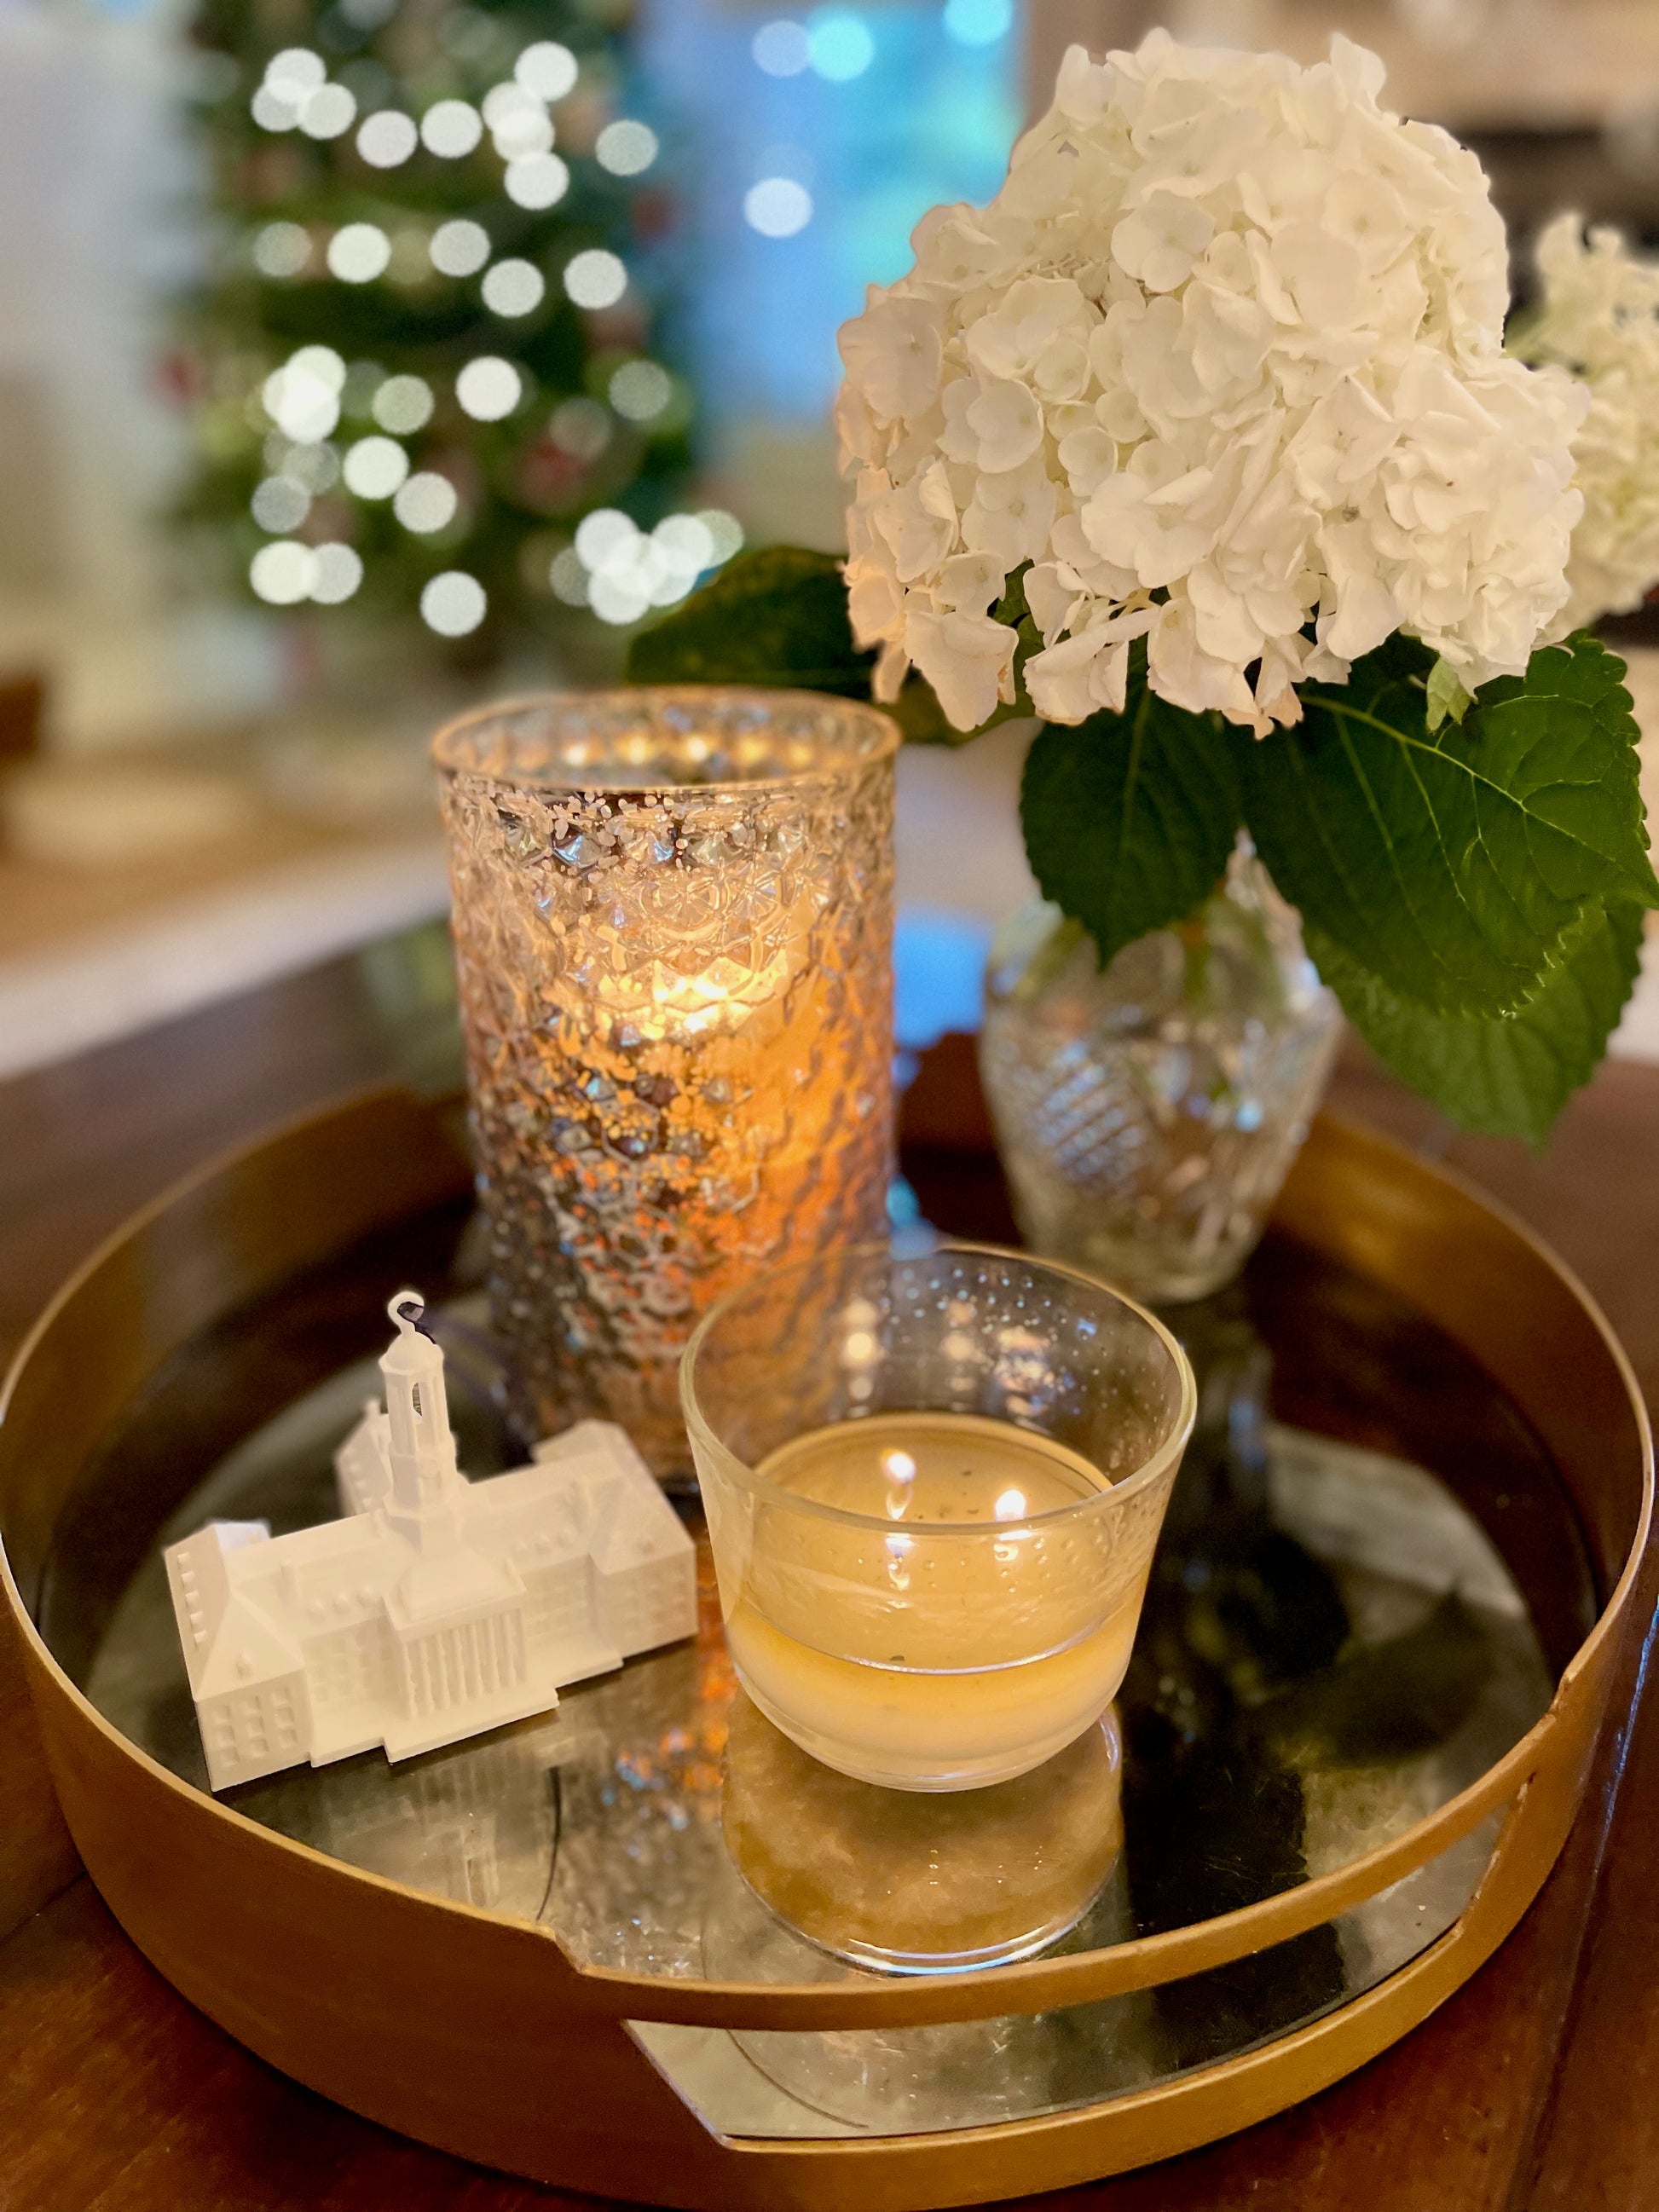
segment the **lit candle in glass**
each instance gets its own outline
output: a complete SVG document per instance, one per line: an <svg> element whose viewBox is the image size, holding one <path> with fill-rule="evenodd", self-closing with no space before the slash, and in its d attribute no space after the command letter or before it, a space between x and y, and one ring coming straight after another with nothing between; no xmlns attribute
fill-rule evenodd
<svg viewBox="0 0 1659 2212"><path fill-rule="evenodd" d="M813 695L693 688L564 695L492 709L452 725L435 741L451 851L455 942L481 1202L489 1231L491 1313L507 1353L515 1419L528 1436L549 1433L586 1414L620 1420L661 1474L686 1466L673 1366L697 1316L758 1268L880 1231L890 1165L891 720L872 709Z"/></svg>
<svg viewBox="0 0 1659 2212"><path fill-rule="evenodd" d="M1191 1366L1162 1324L1100 1283L1019 1255L960 1246L915 1259L866 1249L778 1270L734 1293L702 1324L687 1351L681 1379L734 1667L757 1707L799 1746L845 1774L884 1786L930 1791L975 1788L1027 1772L1082 1735L1112 1700L1127 1668L1156 1537L1196 1407Z"/></svg>

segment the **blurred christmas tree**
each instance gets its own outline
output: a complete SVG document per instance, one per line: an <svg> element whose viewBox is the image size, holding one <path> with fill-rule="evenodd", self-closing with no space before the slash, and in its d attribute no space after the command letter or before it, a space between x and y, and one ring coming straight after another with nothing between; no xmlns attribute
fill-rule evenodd
<svg viewBox="0 0 1659 2212"><path fill-rule="evenodd" d="M651 350L648 264L673 210L653 177L659 146L649 125L623 113L624 0L204 0L192 27L208 94L202 106L219 222L211 280L191 307L180 370L196 402L201 466L187 512L216 527L253 593L273 606L356 605L378 617L499 650L565 624L628 623L682 596L741 541L729 516L672 511L690 477L690 394Z"/></svg>

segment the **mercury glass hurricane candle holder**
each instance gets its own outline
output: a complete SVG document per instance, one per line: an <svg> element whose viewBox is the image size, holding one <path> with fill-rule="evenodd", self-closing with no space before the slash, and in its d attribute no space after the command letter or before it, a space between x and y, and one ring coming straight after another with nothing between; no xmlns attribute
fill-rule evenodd
<svg viewBox="0 0 1659 2212"><path fill-rule="evenodd" d="M697 1316L763 1267L881 1233L893 1145L890 1076L893 722L871 708L810 694L690 686L548 696L489 708L449 725L434 740L452 866L454 941L494 1322L504 1348L514 1422L527 1435L550 1434L586 1415L621 1422L661 1477L690 1472L674 1387L675 1364Z"/></svg>
<svg viewBox="0 0 1659 2212"><path fill-rule="evenodd" d="M952 1246L916 1257L866 1247L779 1268L734 1291L698 1326L682 1363L682 1395L708 1520L727 1644L739 1680L759 1711L805 1751L855 1780L922 1792L977 1789L1029 1772L1085 1734L1115 1697L1128 1662L1158 1532L1195 1412L1194 1373L1179 1344L1158 1321L1103 1284L1069 1269L989 1248Z"/></svg>

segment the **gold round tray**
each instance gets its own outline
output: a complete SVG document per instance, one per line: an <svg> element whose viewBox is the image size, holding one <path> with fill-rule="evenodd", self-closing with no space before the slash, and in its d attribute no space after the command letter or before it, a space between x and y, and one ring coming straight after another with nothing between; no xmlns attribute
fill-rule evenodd
<svg viewBox="0 0 1659 2212"><path fill-rule="evenodd" d="M17 1624L50 1765L70 1826L90 1874L136 1944L191 2001L280 2069L368 2117L456 2153L550 2183L688 2208L921 2207L982 2202L1121 2172L1251 2124L1338 2079L1420 2021L1493 1952L1536 1895L1577 1812L1652 1504L1651 1441L1626 1358L1584 1291L1536 1239L1472 1192L1368 1133L1321 1120L1276 1209L1273 1240L1409 1309L1481 1369L1551 1465L1583 1531L1593 1601L1556 1640L1556 1687L1547 1713L1471 1785L1361 1856L1237 1911L1157 1934L989 1971L897 1980L718 1981L650 1975L577 1960L547 1928L417 1892L292 1841L185 1783L104 1719L77 1686L76 1620L100 1571L112 1597L198 1470L337 1365L341 1332L368 1350L379 1307L337 1288L342 1260L374 1240L379 1274L443 1266L466 1212L471 1172L452 1113L381 1093L330 1110L198 1175L133 1220L67 1285L20 1352L0 1400L0 1578ZM1236 2056L1078 2108L991 2125L902 2135L765 2139L714 2132L646 2054L652 2030L678 2025L757 2035L882 2030L1037 2014L1162 1986L1262 1953L1373 1899L1497 1817L1498 1835L1471 1897L1445 1933L1361 1995ZM77 1528L81 1582L72 1602L52 1582ZM118 1433L125 1490L97 1478ZM143 1412L172 1404L145 1463Z"/></svg>

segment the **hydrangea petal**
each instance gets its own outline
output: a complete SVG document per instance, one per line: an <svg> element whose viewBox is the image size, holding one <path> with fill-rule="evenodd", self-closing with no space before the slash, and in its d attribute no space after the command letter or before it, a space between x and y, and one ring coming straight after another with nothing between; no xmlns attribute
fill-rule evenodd
<svg viewBox="0 0 1659 2212"><path fill-rule="evenodd" d="M1536 358L1570 360L1577 327L1595 328L1607 362L1595 408L1565 374L1504 354L1507 278L1504 232L1477 160L1438 127L1404 122L1382 107L1381 64L1340 38L1324 65L1182 45L1161 31L1099 63L1074 48L1062 64L1054 106L1016 146L1006 184L985 209L937 209L915 231L915 266L842 332L847 379L836 422L851 486L848 580L860 635L921 666L958 727L975 726L1012 686L1012 633L986 614L1008 575L1026 564L1027 602L1044 642L1027 669L1039 708L1070 719L1118 696L1130 615L1149 630L1149 684L1171 702L1261 729L1298 716L1297 683L1346 681L1349 661L1397 627L1412 629L1469 681L1522 668L1543 626L1659 576L1659 499L1624 534L1574 486L1574 469L1612 485L1642 434L1656 442L1648 479L1659 486L1659 274L1631 278L1609 249L1565 230L1546 240L1546 290L1560 328L1538 336ZM1635 339L1620 349L1609 333L1612 300L1639 299Z"/></svg>

